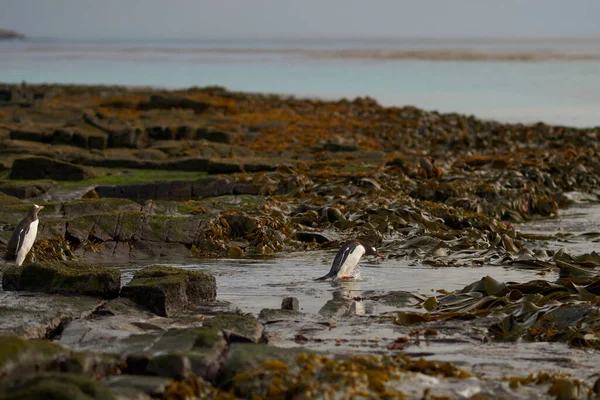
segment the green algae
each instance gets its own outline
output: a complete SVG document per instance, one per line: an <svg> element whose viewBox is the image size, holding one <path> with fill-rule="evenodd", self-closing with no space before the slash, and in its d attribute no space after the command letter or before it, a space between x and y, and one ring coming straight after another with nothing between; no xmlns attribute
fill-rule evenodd
<svg viewBox="0 0 600 400"><path fill-rule="evenodd" d="M7 363L12 363L17 364L23 362L28 358L33 358L37 359L50 358L66 352L61 346L46 340L27 340L14 336L8 336L0 335L0 372L5 367Z"/></svg>
<svg viewBox="0 0 600 400"><path fill-rule="evenodd" d="M38 292L70 294L81 294L111 298L117 297L120 289L121 274L118 269L78 262L55 262L29 264L24 267L12 267L5 271L2 282L4 290L16 290Z"/></svg>

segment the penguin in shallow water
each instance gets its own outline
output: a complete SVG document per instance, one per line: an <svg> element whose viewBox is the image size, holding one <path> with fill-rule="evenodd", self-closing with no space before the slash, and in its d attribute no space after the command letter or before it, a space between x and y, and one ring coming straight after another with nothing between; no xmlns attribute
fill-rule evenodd
<svg viewBox="0 0 600 400"><path fill-rule="evenodd" d="M379 256L383 261L383 257L377 252L376 248L359 240L353 240L344 244L337 253L332 264L332 266L328 274L314 280L324 280L329 278L338 279L347 279L352 278L352 273L356 267L360 259L364 255L374 255Z"/></svg>
<svg viewBox="0 0 600 400"><path fill-rule="evenodd" d="M35 241L37 234L39 221L38 216L38 212L45 207L33 204L29 209L27 217L20 221L16 227L9 241L7 249L7 259L12 260L13 258L20 267L31 249Z"/></svg>

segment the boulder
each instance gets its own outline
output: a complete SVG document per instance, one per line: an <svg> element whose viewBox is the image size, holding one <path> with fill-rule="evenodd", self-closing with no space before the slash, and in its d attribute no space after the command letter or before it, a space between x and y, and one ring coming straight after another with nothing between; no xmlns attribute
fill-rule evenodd
<svg viewBox="0 0 600 400"><path fill-rule="evenodd" d="M81 180L88 179L94 176L90 170L86 167L65 162L55 160L45 157L28 157L17 159L14 161L10 175L11 179L23 179L32 180L43 179L64 180L68 181L73 180Z"/></svg>
<svg viewBox="0 0 600 400"><path fill-rule="evenodd" d="M136 273L130 283L122 289L121 296L130 298L143 307L161 316L169 316L179 313L190 305L195 304L214 301L216 297L216 281L213 276L199 271L190 271L174 267L158 266L152 266L144 268Z"/></svg>
<svg viewBox="0 0 600 400"><path fill-rule="evenodd" d="M96 296L106 298L114 298L118 296L121 285L121 274L119 269L88 264L71 262L67 263L53 262L55 263L35 263L20 267L11 267L5 271L2 277L2 288L7 291L22 291Z"/></svg>

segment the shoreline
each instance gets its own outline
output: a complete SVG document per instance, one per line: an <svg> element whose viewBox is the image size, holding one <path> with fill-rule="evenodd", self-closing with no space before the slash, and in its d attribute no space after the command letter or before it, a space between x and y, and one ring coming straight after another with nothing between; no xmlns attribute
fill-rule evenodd
<svg viewBox="0 0 600 400"><path fill-rule="evenodd" d="M413 103L401 104L388 99L374 98L380 105L393 108L414 107L432 113L466 115L483 121L514 125L531 126L541 123L552 126L559 126L578 129L594 129L600 127L600 122L577 122L577 120L587 121L590 117L586 114L579 117L571 115L566 118L562 117L556 121L543 120L549 117L511 116L499 117L487 116L474 112L466 112L458 110L444 110L425 108ZM22 85L46 88L58 87L71 88L87 88L91 90L105 88L138 92L164 91L171 92L189 91L204 87L198 85L194 86L184 85L148 85L101 83L35 82L31 81L27 82L23 81L16 82L8 81L0 81L0 87L18 87ZM332 95L319 95L285 92L258 91L235 89L221 85L209 85L208 87L222 88L227 91L255 96L276 96L282 99L288 99L324 102L352 101L357 99L374 97L368 96L349 96L330 94ZM545 110L541 107L540 111Z"/></svg>

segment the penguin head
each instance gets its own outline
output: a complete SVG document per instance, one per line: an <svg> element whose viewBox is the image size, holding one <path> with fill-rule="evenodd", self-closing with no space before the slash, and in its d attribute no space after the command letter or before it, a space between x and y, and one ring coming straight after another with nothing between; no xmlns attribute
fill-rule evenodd
<svg viewBox="0 0 600 400"><path fill-rule="evenodd" d="M33 204L29 209L29 213L28 211L29 216L33 218L34 219L36 218L39 211L44 208L44 206L40 206L36 204Z"/></svg>
<svg viewBox="0 0 600 400"><path fill-rule="evenodd" d="M382 260L384 259L382 255L379 253L375 247L367 245L364 245L365 249L365 254L368 255L374 255L380 257L381 261Z"/></svg>

